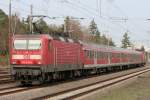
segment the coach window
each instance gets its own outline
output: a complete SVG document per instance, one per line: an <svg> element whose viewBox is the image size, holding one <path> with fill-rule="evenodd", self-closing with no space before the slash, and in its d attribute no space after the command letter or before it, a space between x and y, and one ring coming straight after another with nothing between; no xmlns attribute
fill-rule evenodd
<svg viewBox="0 0 150 100"><path fill-rule="evenodd" d="M112 53L112 58L114 58L114 53Z"/></svg>
<svg viewBox="0 0 150 100"><path fill-rule="evenodd" d="M125 54L121 53L121 58L125 59L123 58L125 58Z"/></svg>
<svg viewBox="0 0 150 100"><path fill-rule="evenodd" d="M100 52L100 56L101 54L100 58L103 59L103 52Z"/></svg>
<svg viewBox="0 0 150 100"><path fill-rule="evenodd" d="M94 51L94 58L97 58L97 51Z"/></svg>
<svg viewBox="0 0 150 100"><path fill-rule="evenodd" d="M85 50L85 58L88 58L89 57L89 53L88 50Z"/></svg>
<svg viewBox="0 0 150 100"><path fill-rule="evenodd" d="M93 57L93 52L91 51L90 50L89 55L90 59L94 58Z"/></svg>
<svg viewBox="0 0 150 100"><path fill-rule="evenodd" d="M101 59L104 59L104 54L105 53L101 52Z"/></svg>
<svg viewBox="0 0 150 100"><path fill-rule="evenodd" d="M85 57L88 58L89 58L89 51L87 50L85 50Z"/></svg>
<svg viewBox="0 0 150 100"><path fill-rule="evenodd" d="M123 54L123 58L126 58L126 54Z"/></svg>
<svg viewBox="0 0 150 100"><path fill-rule="evenodd" d="M100 52L98 51L97 59L98 58L99 60L100 56Z"/></svg>
<svg viewBox="0 0 150 100"><path fill-rule="evenodd" d="M105 52L105 56L107 60L108 58L108 52Z"/></svg>
<svg viewBox="0 0 150 100"><path fill-rule="evenodd" d="M105 59L109 58L107 56L107 52L105 52Z"/></svg>
<svg viewBox="0 0 150 100"><path fill-rule="evenodd" d="M114 55L116 59L118 55L118 54L116 52Z"/></svg>
<svg viewBox="0 0 150 100"><path fill-rule="evenodd" d="M88 58L90 58L90 51L88 51Z"/></svg>
<svg viewBox="0 0 150 100"><path fill-rule="evenodd" d="M110 59L112 59L112 53L110 51L109 54Z"/></svg>
<svg viewBox="0 0 150 100"><path fill-rule="evenodd" d="M123 57L126 58L128 56L125 54L123 54Z"/></svg>
<svg viewBox="0 0 150 100"><path fill-rule="evenodd" d="M104 51L103 53L103 59L107 58L106 57L106 53Z"/></svg>
<svg viewBox="0 0 150 100"><path fill-rule="evenodd" d="M90 58L90 55L88 50L85 51L85 56L88 58Z"/></svg>
<svg viewBox="0 0 150 100"><path fill-rule="evenodd" d="M117 58L120 58L120 53L118 53L117 56Z"/></svg>
<svg viewBox="0 0 150 100"><path fill-rule="evenodd" d="M100 51L99 53L99 59L103 58L102 57L102 55Z"/></svg>
<svg viewBox="0 0 150 100"><path fill-rule="evenodd" d="M99 52L99 59L101 59L101 52Z"/></svg>

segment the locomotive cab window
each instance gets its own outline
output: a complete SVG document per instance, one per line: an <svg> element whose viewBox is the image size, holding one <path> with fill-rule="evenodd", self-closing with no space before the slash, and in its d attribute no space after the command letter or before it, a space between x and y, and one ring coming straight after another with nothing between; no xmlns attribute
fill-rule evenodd
<svg viewBox="0 0 150 100"><path fill-rule="evenodd" d="M41 47L41 40L29 40L28 47L28 49L35 49L33 50L37 49L40 49Z"/></svg>
<svg viewBox="0 0 150 100"><path fill-rule="evenodd" d="M14 40L14 41L13 45L15 49L22 49L20 50L24 49L27 49L27 40L21 40L18 39Z"/></svg>
<svg viewBox="0 0 150 100"><path fill-rule="evenodd" d="M20 49L21 50L25 49L32 50L36 50L41 48L41 40L27 40L23 39L25 40L18 39L14 40L14 41L13 45L15 49Z"/></svg>

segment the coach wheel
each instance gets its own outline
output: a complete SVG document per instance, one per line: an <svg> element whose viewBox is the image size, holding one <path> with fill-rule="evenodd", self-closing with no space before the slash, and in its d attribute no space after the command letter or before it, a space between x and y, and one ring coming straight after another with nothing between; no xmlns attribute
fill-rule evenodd
<svg viewBox="0 0 150 100"><path fill-rule="evenodd" d="M24 81L19 82L21 83L21 86L25 86L26 84L26 82Z"/></svg>
<svg viewBox="0 0 150 100"><path fill-rule="evenodd" d="M71 71L70 74L70 78L73 79L74 79L74 71Z"/></svg>

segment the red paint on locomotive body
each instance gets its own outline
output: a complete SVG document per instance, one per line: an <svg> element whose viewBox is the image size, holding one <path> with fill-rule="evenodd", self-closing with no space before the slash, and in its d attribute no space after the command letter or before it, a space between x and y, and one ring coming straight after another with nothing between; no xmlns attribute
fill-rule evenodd
<svg viewBox="0 0 150 100"><path fill-rule="evenodd" d="M10 58L10 63L14 65L31 65L40 64L44 62L42 58L44 45L43 43L44 39L44 36L38 36L40 37L35 36L35 37L33 36L29 37L25 35L26 36L17 35L19 36L15 36L12 40L12 46Z"/></svg>
<svg viewBox="0 0 150 100"><path fill-rule="evenodd" d="M12 50L10 60L12 65L51 65L56 66L54 67L61 65L79 65L82 61L82 57L81 44L77 43L74 43L57 40L51 39L53 38L48 35L39 35L38 37L33 35L34 36L25 36L27 35L18 36L16 35L13 39ZM40 66L42 67L44 66Z"/></svg>

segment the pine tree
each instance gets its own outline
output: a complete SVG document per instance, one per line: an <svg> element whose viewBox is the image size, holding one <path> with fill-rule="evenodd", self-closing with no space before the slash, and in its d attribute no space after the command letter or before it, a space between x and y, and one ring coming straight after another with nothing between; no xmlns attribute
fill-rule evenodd
<svg viewBox="0 0 150 100"><path fill-rule="evenodd" d="M99 30L97 30L96 33L95 37L94 35L94 39L95 41L93 42L98 43L100 44L101 41L99 40L101 39Z"/></svg>
<svg viewBox="0 0 150 100"><path fill-rule="evenodd" d="M115 44L112 40L112 39L113 38L109 39L109 46L115 46Z"/></svg>
<svg viewBox="0 0 150 100"><path fill-rule="evenodd" d="M41 33L49 33L49 28L46 22L42 19L38 20L38 22L36 26L37 26Z"/></svg>
<svg viewBox="0 0 150 100"><path fill-rule="evenodd" d="M127 32L125 32L125 35L124 33L123 38L121 42L122 42L122 48L132 47L131 46L131 44L130 39Z"/></svg>
<svg viewBox="0 0 150 100"><path fill-rule="evenodd" d="M97 25L94 20L95 19L93 19L90 24L89 28L90 34L96 35L99 31ZM99 35L100 35L100 34L99 33Z"/></svg>
<svg viewBox="0 0 150 100"><path fill-rule="evenodd" d="M71 17L67 16L64 21L64 31L68 33L70 29L70 18Z"/></svg>
<svg viewBox="0 0 150 100"><path fill-rule="evenodd" d="M101 37L101 44L106 45L107 45L108 41L104 33Z"/></svg>
<svg viewBox="0 0 150 100"><path fill-rule="evenodd" d="M145 49L143 45L142 45L140 50L143 51L145 51Z"/></svg>

